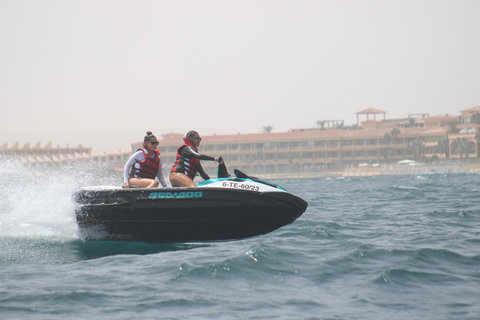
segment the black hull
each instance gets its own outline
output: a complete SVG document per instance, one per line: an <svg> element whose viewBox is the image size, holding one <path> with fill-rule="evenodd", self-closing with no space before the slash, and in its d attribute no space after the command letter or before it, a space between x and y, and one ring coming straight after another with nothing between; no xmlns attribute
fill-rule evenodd
<svg viewBox="0 0 480 320"><path fill-rule="evenodd" d="M206 187L205 188L145 189L89 190L80 190L75 196L77 203L76 214L77 222L83 235L88 239L144 241L153 242L187 242L241 239L268 233L295 221L306 209L308 204L300 198L285 192L257 192Z"/></svg>

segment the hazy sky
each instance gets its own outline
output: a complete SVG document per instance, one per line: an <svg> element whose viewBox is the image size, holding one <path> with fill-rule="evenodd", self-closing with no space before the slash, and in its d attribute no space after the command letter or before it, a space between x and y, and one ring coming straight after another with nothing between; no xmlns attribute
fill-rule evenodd
<svg viewBox="0 0 480 320"><path fill-rule="evenodd" d="M132 1L0 0L0 143L21 141L81 144L99 149L129 148L130 143L141 140L148 129L159 135L172 131L183 133L195 128L202 134L259 133L264 125L272 125L277 132L295 128L315 126L317 119L344 119L347 125L356 122L355 112L369 107L387 111L387 118L407 117L409 113L458 114L460 110L480 105L480 1L476 0L322 0L186 1L138 0Z"/></svg>

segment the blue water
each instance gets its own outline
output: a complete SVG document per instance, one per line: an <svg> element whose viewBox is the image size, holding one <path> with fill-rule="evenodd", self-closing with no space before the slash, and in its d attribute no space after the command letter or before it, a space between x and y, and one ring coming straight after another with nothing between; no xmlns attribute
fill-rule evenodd
<svg viewBox="0 0 480 320"><path fill-rule="evenodd" d="M273 180L310 203L307 212L292 224L266 235L245 240L215 243L157 244L126 242L86 242L78 237L71 194L79 186L93 181L78 181L78 174L61 178L46 174L16 181L11 178L0 180L0 319L315 319L480 319L480 174L459 174L347 179Z"/></svg>

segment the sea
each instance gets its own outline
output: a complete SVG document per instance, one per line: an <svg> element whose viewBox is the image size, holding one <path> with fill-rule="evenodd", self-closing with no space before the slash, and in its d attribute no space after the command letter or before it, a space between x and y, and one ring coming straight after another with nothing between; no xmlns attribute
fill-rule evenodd
<svg viewBox="0 0 480 320"><path fill-rule="evenodd" d="M268 234L238 241L163 244L138 242L86 241L80 237L76 223L72 195L75 190L86 185L122 184L121 177L116 173L79 167L63 171L33 170L0 170L0 319L365 319L480 319L480 174L439 173L390 177L293 179L271 180L309 203L307 211L293 223Z"/></svg>

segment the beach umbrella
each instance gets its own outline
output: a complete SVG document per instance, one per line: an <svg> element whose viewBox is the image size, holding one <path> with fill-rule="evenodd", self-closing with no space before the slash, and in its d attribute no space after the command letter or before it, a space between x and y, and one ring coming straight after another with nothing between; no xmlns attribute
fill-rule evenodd
<svg viewBox="0 0 480 320"><path fill-rule="evenodd" d="M396 162L399 164L408 164L416 162L416 161L408 159L403 160Z"/></svg>

